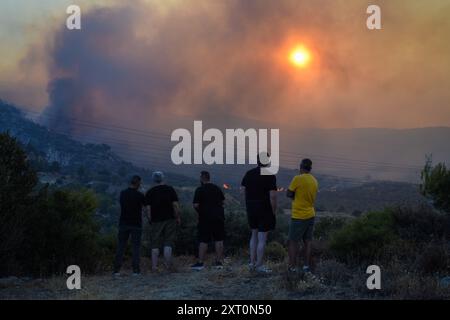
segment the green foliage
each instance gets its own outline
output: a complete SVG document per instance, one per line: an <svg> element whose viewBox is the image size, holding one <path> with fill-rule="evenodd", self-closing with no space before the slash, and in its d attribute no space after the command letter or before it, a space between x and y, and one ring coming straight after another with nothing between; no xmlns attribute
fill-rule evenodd
<svg viewBox="0 0 450 320"><path fill-rule="evenodd" d="M330 249L339 259L349 261L364 261L377 259L383 251L383 247L393 242L396 238L394 231L394 219L391 209L379 212L372 212L355 219L333 235L330 242Z"/></svg>
<svg viewBox="0 0 450 320"><path fill-rule="evenodd" d="M89 191L50 190L46 187L39 191L35 190L38 181L35 171L31 169L24 151L16 140L7 134L0 134L0 202L0 253L1 257L0 274L23 273L37 275L47 275L64 272L68 265L73 264L79 265L84 272L93 271L104 254L101 245L98 226L94 219L97 203L95 195Z"/></svg>
<svg viewBox="0 0 450 320"><path fill-rule="evenodd" d="M272 241L267 244L265 253L268 259L269 259L276 262L280 262L284 261L284 260L287 255L287 251L285 247L280 243L277 241Z"/></svg>
<svg viewBox="0 0 450 320"><path fill-rule="evenodd" d="M227 211L225 215L225 229L226 233L225 244L225 250L229 253L234 253L240 250L247 245L249 238L249 231L245 213L241 211ZM175 252L178 254L197 254L197 233L198 215L193 208L183 208L181 216L182 218L182 222L177 232L177 239L175 245Z"/></svg>
<svg viewBox="0 0 450 320"><path fill-rule="evenodd" d="M35 173L29 166L25 152L21 148L18 142L7 133L0 134L0 237L0 255L1 259L0 274L9 272L15 269L15 254L20 246L26 234L26 226L28 219L28 212L31 205L34 201L33 190L37 183L37 177Z"/></svg>
<svg viewBox="0 0 450 320"><path fill-rule="evenodd" d="M314 236L316 239L325 240L329 239L331 235L335 232L339 230L346 224L348 219L341 217L320 217L317 222L314 227Z"/></svg>
<svg viewBox="0 0 450 320"><path fill-rule="evenodd" d="M428 158L424 168L421 174L422 183L421 188L421 193L425 196L433 200L433 202L436 208L443 210L450 213L450 172L442 162L433 167L431 163L431 158Z"/></svg>
<svg viewBox="0 0 450 320"><path fill-rule="evenodd" d="M177 238L175 244L175 253L180 254L195 254L197 250L197 241L196 243L197 235L197 220L198 222L197 214L194 209L189 207L190 208L182 208L181 219L181 224L178 228L177 233Z"/></svg>
<svg viewBox="0 0 450 320"><path fill-rule="evenodd" d="M224 243L225 243L225 250L227 254L236 254L247 248L250 237L250 230L248 226L246 211L241 210L227 210L225 213L225 231L226 235ZM188 208L182 208L182 222L177 232L177 240L175 246L175 253L180 254L197 254L197 225L198 221L197 214L194 209ZM270 241L277 242L278 244L282 244L286 242L288 227L288 223L289 217L280 215L277 216L277 226L275 231L270 234Z"/></svg>
<svg viewBox="0 0 450 320"><path fill-rule="evenodd" d="M40 195L35 208L30 214L30 223L27 227L27 235L19 254L19 258L27 272L38 275L46 275L64 272L68 265L74 264L79 265L84 272L94 271L97 261L101 258L100 239L98 232L99 228L94 219L94 215L97 205L96 197L90 191L73 191L59 190L52 192L44 190Z"/></svg>
<svg viewBox="0 0 450 320"><path fill-rule="evenodd" d="M428 242L441 239L450 238L450 215L440 214L426 207L420 207L416 209L400 208L393 210L393 215L396 235L397 233L402 239L418 243Z"/></svg>

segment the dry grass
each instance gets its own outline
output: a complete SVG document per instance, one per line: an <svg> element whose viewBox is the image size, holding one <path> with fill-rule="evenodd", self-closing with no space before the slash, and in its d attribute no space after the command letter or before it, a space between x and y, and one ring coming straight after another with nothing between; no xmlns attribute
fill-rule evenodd
<svg viewBox="0 0 450 320"><path fill-rule="evenodd" d="M314 277L301 273L287 273L285 262L267 262L268 266L273 270L272 274L262 275L248 270L246 257L232 257L227 259L223 270L217 270L210 267L213 257L206 262L207 268L201 272L191 271L189 267L196 259L186 256L180 256L175 259L175 272L171 273L161 268L157 273L145 272L140 276L134 278L126 268L122 277L114 278L109 274L82 276L82 290L67 290L66 285L66 277L62 276L45 279L41 281L32 280L0 289L0 299L73 299L77 300L154 299L162 300L167 299L253 299L260 300L283 299L405 299L450 299L449 289L440 288L436 278L405 273L401 265L393 263L383 275L381 292L371 292L365 287L367 276L364 269L350 270L343 264L333 260L318 261ZM143 261L143 270L149 270L149 261Z"/></svg>

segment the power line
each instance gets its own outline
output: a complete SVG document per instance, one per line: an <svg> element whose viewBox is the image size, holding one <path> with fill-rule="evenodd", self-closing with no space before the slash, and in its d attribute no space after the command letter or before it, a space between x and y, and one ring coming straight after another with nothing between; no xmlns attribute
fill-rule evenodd
<svg viewBox="0 0 450 320"><path fill-rule="evenodd" d="M350 171L354 172L355 168L364 169L367 171L370 169L379 169L380 166L389 172L389 169L404 170L418 170L419 167L396 167L391 164L341 158L337 158L324 156L319 156L326 160L319 159L314 162L325 163L321 167L324 171L331 170ZM141 163L152 161L153 163L157 162L164 165L167 165L167 159L162 159L159 157L155 157L155 155L164 157L165 153L169 151L156 144L142 145L142 146L151 148L151 151L144 150L136 147L136 141L130 144L130 140L123 140L119 141L119 139L110 137L104 138L100 138L96 140L91 137L90 140L91 143L104 143L105 140L112 144L124 146L128 148L134 148L133 152L138 152L133 157L127 156L127 158L132 159ZM125 134L137 135L161 139L166 139L170 136L162 134L123 127L112 126L115 128L120 128L120 130L129 130L132 132L125 132ZM95 129L112 131L117 134L118 133L116 129L112 129L105 125L100 125L94 122L90 122L76 119L72 119L72 122L79 126L87 126ZM285 152L281 151L280 154L287 154L288 160L284 159L281 165L286 164L296 166L298 165L298 159L293 160L289 160L289 158L296 157L302 157L302 155L291 152ZM53 131L70 137L74 136L67 133L64 133L53 130ZM358 164L341 163L344 161L356 161ZM51 118L49 114L43 115L39 116L44 117ZM326 159L340 159L340 161L328 160ZM38 113L34 111L30 111L30 113ZM82 140L88 140L84 136ZM331 162L332 166L326 164ZM133 131L139 132L139 134L134 133Z"/></svg>

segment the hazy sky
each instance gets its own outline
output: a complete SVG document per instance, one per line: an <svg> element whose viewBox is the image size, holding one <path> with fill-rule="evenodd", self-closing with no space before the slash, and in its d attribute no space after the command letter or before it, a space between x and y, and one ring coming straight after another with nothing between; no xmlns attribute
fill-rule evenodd
<svg viewBox="0 0 450 320"><path fill-rule="evenodd" d="M397 127L450 126L450 41L450 1L395 0L383 1L337 0L231 0L137 1L1 0L0 5L0 98L41 111L46 107L61 117L84 117L145 128L147 123L164 116L192 116L198 119L213 117L232 117L274 122L283 125L305 127ZM82 31L65 30L66 6L75 3L82 7ZM289 60L290 51L300 43L310 51L312 61L306 68L296 68ZM366 9L369 4L379 4L382 10L382 30L371 31L366 28Z"/></svg>

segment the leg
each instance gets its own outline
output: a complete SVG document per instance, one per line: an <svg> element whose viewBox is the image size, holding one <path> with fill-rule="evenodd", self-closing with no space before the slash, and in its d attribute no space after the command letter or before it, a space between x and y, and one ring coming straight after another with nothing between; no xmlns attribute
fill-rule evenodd
<svg viewBox="0 0 450 320"><path fill-rule="evenodd" d="M305 266L309 268L311 264L311 253L314 225L315 220L314 217L310 219L309 219L307 223L307 228L305 232L303 237L304 245L304 250Z"/></svg>
<svg viewBox="0 0 450 320"><path fill-rule="evenodd" d="M257 264L256 263L257 250L258 240L258 230L256 229L252 229L251 233L251 237L249 246L250 256L250 263L253 265Z"/></svg>
<svg viewBox="0 0 450 320"><path fill-rule="evenodd" d="M159 253L159 248L153 248L151 252L152 254L152 271L156 272L157 270L158 261Z"/></svg>
<svg viewBox="0 0 450 320"><path fill-rule="evenodd" d="M172 264L172 247L170 246L164 246L164 257L166 265L166 267L170 268Z"/></svg>
<svg viewBox="0 0 450 320"><path fill-rule="evenodd" d="M132 241L132 264L133 272L136 273L140 273L140 252L142 233L142 229L138 227L133 229L131 233Z"/></svg>
<svg viewBox="0 0 450 320"><path fill-rule="evenodd" d="M223 241L216 241L215 243L216 257L216 261L218 262L222 262L223 260Z"/></svg>
<svg viewBox="0 0 450 320"><path fill-rule="evenodd" d="M117 248L114 265L114 273L116 273L120 272L123 260L123 257L126 247L130 233L128 229L125 227L121 226L119 227L118 236L118 243Z"/></svg>
<svg viewBox="0 0 450 320"><path fill-rule="evenodd" d="M305 266L310 267L311 253L311 240L304 240L304 252Z"/></svg>
<svg viewBox="0 0 450 320"><path fill-rule="evenodd" d="M177 224L175 219L171 219L173 220L168 221L164 229L164 244L163 242L164 248L164 252L163 252L165 260L166 267L170 269L172 266L172 253L176 240Z"/></svg>
<svg viewBox="0 0 450 320"><path fill-rule="evenodd" d="M263 265L264 252L265 250L268 233L269 232L258 232L258 236L257 253L257 257L256 266L258 267Z"/></svg>
<svg viewBox="0 0 450 320"><path fill-rule="evenodd" d="M288 247L289 263L289 267L291 268L295 268L297 265L298 247L299 247L298 242L293 240L289 240L288 243Z"/></svg>
<svg viewBox="0 0 450 320"><path fill-rule="evenodd" d="M204 262L208 247L208 244L203 242L200 242L199 247L199 261L200 263L204 263Z"/></svg>
<svg viewBox="0 0 450 320"><path fill-rule="evenodd" d="M291 268L296 268L298 263L299 247L299 242L301 238L301 222L295 219L291 219L289 226L288 237L288 249L289 263L288 267Z"/></svg>

